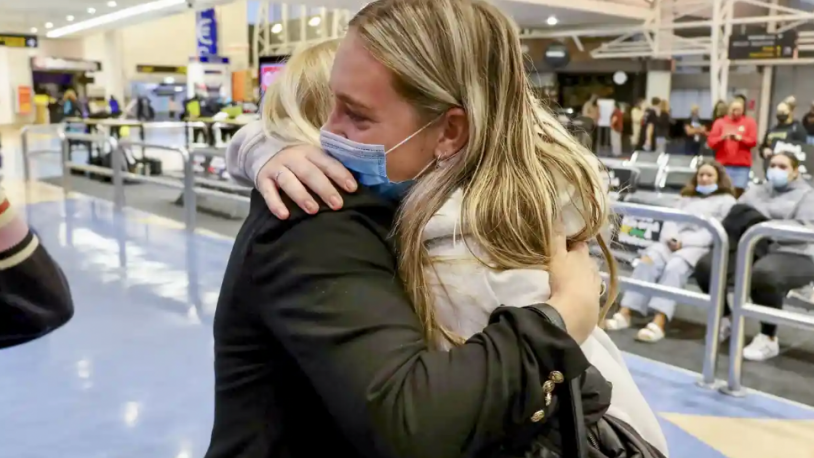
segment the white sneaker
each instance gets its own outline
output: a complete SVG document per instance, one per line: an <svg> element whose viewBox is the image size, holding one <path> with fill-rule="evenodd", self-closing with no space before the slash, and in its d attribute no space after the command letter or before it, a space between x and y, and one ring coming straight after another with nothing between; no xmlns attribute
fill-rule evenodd
<svg viewBox="0 0 814 458"><path fill-rule="evenodd" d="M731 334L731 319L728 317L722 317L720 322L719 333L719 342L722 343L726 341L730 338Z"/></svg>
<svg viewBox="0 0 814 458"><path fill-rule="evenodd" d="M779 355L779 340L776 338L773 339L767 335L759 334L752 341L748 346L744 348L743 355L744 359L752 361L765 361Z"/></svg>

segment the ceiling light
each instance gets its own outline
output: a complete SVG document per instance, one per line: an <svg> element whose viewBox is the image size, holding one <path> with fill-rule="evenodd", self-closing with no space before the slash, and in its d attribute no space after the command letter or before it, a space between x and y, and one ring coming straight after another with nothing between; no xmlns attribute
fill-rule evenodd
<svg viewBox="0 0 814 458"><path fill-rule="evenodd" d="M115 1L108 1L107 4L107 6L111 8L115 8L117 6L117 2Z"/></svg>
<svg viewBox="0 0 814 458"><path fill-rule="evenodd" d="M171 85L175 83L175 78L171 77L166 77L164 80L164 84Z"/></svg>
<svg viewBox="0 0 814 458"><path fill-rule="evenodd" d="M308 22L309 26L316 27L320 25L321 21L321 17L317 16L313 16L315 17L310 18Z"/></svg>
<svg viewBox="0 0 814 458"><path fill-rule="evenodd" d="M275 34L280 34L278 33L282 32L283 28L282 24L278 23L276 24L274 24L271 28L271 32Z"/></svg>
<svg viewBox="0 0 814 458"><path fill-rule="evenodd" d="M75 18L73 15L68 15L66 18L67 21L69 22L73 22Z"/></svg>
<svg viewBox="0 0 814 458"><path fill-rule="evenodd" d="M54 27L54 24L52 22L49 22L45 23L45 25L46 29L50 29Z"/></svg>
<svg viewBox="0 0 814 458"><path fill-rule="evenodd" d="M111 13L105 14L50 31L47 35L48 38L57 38L105 25L136 16L144 14L187 4L187 0L156 0L148 3L141 4L131 7L121 9ZM88 12L92 14L95 13L95 9L89 7Z"/></svg>
<svg viewBox="0 0 814 458"><path fill-rule="evenodd" d="M35 27L33 27L30 29L31 33L36 34L38 31L39 30Z"/></svg>
<svg viewBox="0 0 814 458"><path fill-rule="evenodd" d="M547 21L546 21L549 26L554 26L558 24L558 19L554 16L552 15L547 18Z"/></svg>
<svg viewBox="0 0 814 458"><path fill-rule="evenodd" d="M90 14L94 14L96 13L96 9L92 7L91 7L87 9L87 12Z"/></svg>

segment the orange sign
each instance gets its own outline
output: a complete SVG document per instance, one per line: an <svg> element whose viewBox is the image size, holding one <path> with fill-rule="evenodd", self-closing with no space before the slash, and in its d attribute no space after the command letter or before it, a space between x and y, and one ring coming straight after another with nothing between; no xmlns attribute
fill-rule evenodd
<svg viewBox="0 0 814 458"><path fill-rule="evenodd" d="M17 90L16 105L16 110L17 114L22 115L29 115L33 113L33 89L29 86L18 86Z"/></svg>

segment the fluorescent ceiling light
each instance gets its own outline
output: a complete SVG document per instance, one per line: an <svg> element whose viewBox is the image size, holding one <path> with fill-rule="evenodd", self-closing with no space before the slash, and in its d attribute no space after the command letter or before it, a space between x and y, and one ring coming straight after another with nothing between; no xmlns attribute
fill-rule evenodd
<svg viewBox="0 0 814 458"><path fill-rule="evenodd" d="M107 1L107 6L111 8L115 8L117 6L117 2L115 1L109 1L108 3Z"/></svg>
<svg viewBox="0 0 814 458"><path fill-rule="evenodd" d="M39 30L35 27L33 27L29 30L32 31L30 32L36 34L38 31Z"/></svg>
<svg viewBox="0 0 814 458"><path fill-rule="evenodd" d="M309 25L313 27L316 27L320 25L321 21L321 17L317 16L313 16L315 17L310 18L308 22Z"/></svg>
<svg viewBox="0 0 814 458"><path fill-rule="evenodd" d="M280 34L278 33L282 32L283 28L282 24L276 23L278 24L274 24L271 28L271 32L275 34Z"/></svg>
<svg viewBox="0 0 814 458"><path fill-rule="evenodd" d="M91 7L87 9L87 12L90 14L94 14L96 13L96 9L92 7Z"/></svg>
<svg viewBox="0 0 814 458"><path fill-rule="evenodd" d="M547 21L546 21L549 26L553 26L557 25L558 21L558 19L554 16L553 15L548 17Z"/></svg>
<svg viewBox="0 0 814 458"><path fill-rule="evenodd" d="M54 24L50 22L49 22L45 23L45 25L46 29L50 29L53 28Z"/></svg>
<svg viewBox="0 0 814 458"><path fill-rule="evenodd" d="M68 15L66 18L67 21L69 22L73 22L75 18L73 15Z"/></svg>
<svg viewBox="0 0 814 458"><path fill-rule="evenodd" d="M158 0L152 2L138 5L113 12L53 30L47 34L47 38L57 38L108 24L130 18L136 16L169 8L180 5L186 4L187 0Z"/></svg>

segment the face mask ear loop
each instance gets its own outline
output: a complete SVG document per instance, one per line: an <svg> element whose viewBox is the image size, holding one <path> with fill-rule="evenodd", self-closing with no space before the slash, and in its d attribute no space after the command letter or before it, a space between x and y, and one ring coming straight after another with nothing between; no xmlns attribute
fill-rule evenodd
<svg viewBox="0 0 814 458"><path fill-rule="evenodd" d="M444 115L440 115L434 119L423 126L415 132L385 152L385 155L388 154L406 143L417 135L424 131L428 127L440 119Z"/></svg>

